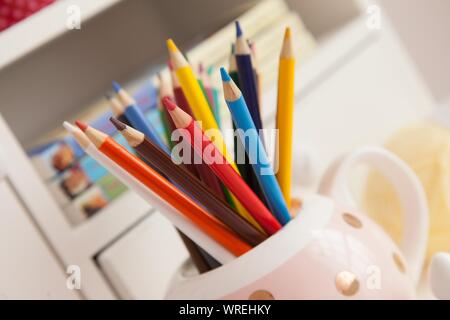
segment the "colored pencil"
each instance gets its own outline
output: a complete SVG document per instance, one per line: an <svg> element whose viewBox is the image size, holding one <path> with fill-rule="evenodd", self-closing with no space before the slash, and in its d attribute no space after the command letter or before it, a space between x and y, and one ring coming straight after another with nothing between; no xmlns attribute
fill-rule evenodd
<svg viewBox="0 0 450 320"><path fill-rule="evenodd" d="M120 132L131 146L144 158L158 168L172 181L180 186L185 190L214 216L237 234L243 240L254 247L267 238L258 231L244 219L235 213L228 205L228 204L218 197L203 183L182 166L176 165L169 156L162 151L151 141L144 136L144 134L124 124L116 119L110 118L114 125Z"/></svg>
<svg viewBox="0 0 450 320"><path fill-rule="evenodd" d="M164 130L168 144L168 150L171 151L174 145L171 137L173 131L176 127L172 119L168 113L166 108L162 105L162 99L166 97L173 97L173 91L170 77L170 73L162 72L158 73L159 87L159 95L158 108L161 120L163 124ZM193 175L198 176L198 173L192 161L189 163L184 163L184 165ZM172 155L169 152L168 155ZM123 122L120 118L119 120ZM130 125L125 122L125 124Z"/></svg>
<svg viewBox="0 0 450 320"><path fill-rule="evenodd" d="M112 96L106 93L105 97L109 100L112 111L115 117L121 121L122 122L128 125L132 125L128 119L125 114L126 107L122 104L122 102L116 97L118 96ZM158 172L158 169L153 167L151 163L147 163L147 165L149 165ZM146 159L141 159L145 161L146 163ZM162 174L161 172L158 173Z"/></svg>
<svg viewBox="0 0 450 320"><path fill-rule="evenodd" d="M211 262L204 256L208 253L198 246L188 237L183 233L177 229L178 233L190 256L199 273L202 274L214 269L211 265ZM216 261L216 265L217 263L220 267L220 263Z"/></svg>
<svg viewBox="0 0 450 320"><path fill-rule="evenodd" d="M202 90L204 94L210 108L213 113L214 117L214 105L212 93L210 89L210 83L207 81L209 80L206 76L205 70L203 65L204 64L200 62L198 65L198 72L197 74L199 83Z"/></svg>
<svg viewBox="0 0 450 320"><path fill-rule="evenodd" d="M234 134L234 149L236 162L243 178L263 202L267 206L262 190L259 184L243 145L239 137ZM234 52L235 52L235 46L236 45L232 44L231 49L231 53L229 59L229 75L238 86L239 80L239 76L237 70L236 60ZM236 127L234 123L232 123L234 132L236 132Z"/></svg>
<svg viewBox="0 0 450 320"><path fill-rule="evenodd" d="M141 110L137 106L135 101L127 91L121 87L118 83L114 81L113 84L113 88L117 95L120 101L125 107L123 115L124 114L130 124L135 128L143 132L148 137L154 141L161 148L165 151L169 153L170 152L167 146L162 139L155 128L152 125L145 117Z"/></svg>
<svg viewBox="0 0 450 320"><path fill-rule="evenodd" d="M171 88L170 79L166 73L161 72L158 73L159 89L159 100L157 104L161 123L162 123L167 142L167 146L171 149L174 143L171 140L171 133L175 127L171 118L168 114L166 109L162 105L162 98L166 96L173 97L173 92Z"/></svg>
<svg viewBox="0 0 450 320"><path fill-rule="evenodd" d="M204 160L223 183L228 188L266 232L271 235L278 231L282 227L261 201L250 188L236 171L232 168L230 164L196 123L193 118L178 107L169 99L164 99L164 104L172 117L177 128L184 129L185 138L193 145L194 149Z"/></svg>
<svg viewBox="0 0 450 320"><path fill-rule="evenodd" d="M190 242L184 238L183 242L191 255L193 261L200 273L205 270L205 263L209 270L213 269L215 265L211 266L207 263L213 259L203 250L193 243L188 243ZM119 120L127 124L130 124L127 118L124 113L125 112L125 108L116 96L106 96L110 101L113 112ZM170 130L171 126L175 126L173 123L172 119L168 114L166 109L162 105L158 105L161 119L165 130ZM162 95L170 95L170 87L168 87L164 77L160 77L160 97L162 93ZM164 175L159 169L154 167L151 163L146 162L146 160L142 158L145 162L158 172L164 176ZM166 131L167 137L167 146L170 147L171 143L170 134ZM188 170L195 170L194 166L187 165ZM201 260L197 257L203 257ZM194 171L193 173L195 174L198 172Z"/></svg>
<svg viewBox="0 0 450 320"><path fill-rule="evenodd" d="M259 101L257 85L251 55L251 50L245 38L239 23L240 22L236 21L236 35L235 54L239 77L239 86L242 90L243 94L248 106L249 110L258 132L262 129L262 121L260 115Z"/></svg>
<svg viewBox="0 0 450 320"><path fill-rule="evenodd" d="M106 169L115 176L130 189L134 191L150 203L153 205L155 201L151 197L152 194L148 192L145 186L128 174L111 160L100 152L95 147L80 129L67 122L64 122L64 126L68 132L72 135L85 152ZM187 249L199 273L203 273L212 269L207 262L213 258L204 258L208 253L196 244L187 236L177 228L178 233ZM107 96L108 99L113 100L113 109L121 106L121 103L114 97ZM170 216L174 214L169 212L169 219L171 222ZM175 216L175 221L181 220L180 219ZM150 196L150 202L146 199Z"/></svg>
<svg viewBox="0 0 450 320"><path fill-rule="evenodd" d="M277 114L276 119L276 128L278 129L277 150L275 163L278 171L276 175L288 207L290 208L291 199L292 157L292 144L294 104L295 59L292 43L291 28L286 28L283 44L280 56L278 80Z"/></svg>
<svg viewBox="0 0 450 320"><path fill-rule="evenodd" d="M213 140L215 145L221 152L237 173L239 174L238 169L227 149L226 145L213 115L208 105L208 103L203 93L192 69L190 65L171 39L167 39L167 45L171 62L181 87L192 110L196 119L201 122L201 125L204 129L209 139ZM240 202L233 197L233 201L237 211L246 219L257 228L262 228L258 224Z"/></svg>
<svg viewBox="0 0 450 320"><path fill-rule="evenodd" d="M214 66L210 66L207 70L207 74L210 80L211 85L211 89L215 107L214 112L219 128L222 128L221 107L221 99L220 101L221 96L220 91L218 88L216 83L212 80L215 70Z"/></svg>
<svg viewBox="0 0 450 320"><path fill-rule="evenodd" d="M236 136L234 136L234 152L235 160L242 177L247 183L254 188L252 184L251 177L250 178L251 168L248 166L249 162L245 150L240 139ZM229 73L237 85L239 82L239 77L238 73L237 68L235 53L235 44L231 44L231 52L229 58ZM236 128L234 123L232 123L233 129L236 133Z"/></svg>
<svg viewBox="0 0 450 320"><path fill-rule="evenodd" d="M231 50L229 58L229 74L238 87L240 87L239 84L239 77L238 72L236 59L235 54L235 45L234 42L231 46Z"/></svg>
<svg viewBox="0 0 450 320"><path fill-rule="evenodd" d="M219 130L221 126L220 124L220 120L219 116L216 111L216 107L214 99L213 91L212 87L211 80L204 67L203 63L200 62L198 65L198 73L199 83L209 104L210 108L217 123Z"/></svg>
<svg viewBox="0 0 450 320"><path fill-rule="evenodd" d="M133 155L107 135L85 124L78 121L76 123L96 147L104 154L108 157L164 200L186 217L200 229L228 250L235 256L239 256L251 249L250 246L238 238L236 234L210 215L206 211L155 171L148 166L141 160ZM225 263L220 257L216 257L219 262ZM214 252L210 252L214 257Z"/></svg>
<svg viewBox="0 0 450 320"><path fill-rule="evenodd" d="M176 128L171 117L168 113L166 108L162 104L162 98L167 97L173 97L173 92L170 78L168 72L161 72L158 74L159 88L159 98L158 109L161 121L163 125L168 147L172 150L173 144L171 137L172 131ZM205 251L203 250L182 233L180 231L179 233L193 261L200 273L212 270L213 269L221 265ZM198 173L193 163L187 163L183 165L191 174L198 178ZM158 168L157 168L158 172L162 173L164 177L171 178ZM148 159L139 154L145 161L149 162ZM173 183L175 181L169 180Z"/></svg>
<svg viewBox="0 0 450 320"><path fill-rule="evenodd" d="M194 150L191 146L191 162L192 166L196 168L197 175L206 185L210 187L215 194L224 200L226 199L226 195L219 181L209 167L200 161L196 161L196 155ZM192 111L180 86L177 78L173 70L171 63L169 63L169 67L171 70L173 89L175 99L181 108L187 112L192 116ZM231 199L230 204L234 208L234 203ZM170 115L168 113L168 117L173 121ZM174 130L176 127L174 124Z"/></svg>
<svg viewBox="0 0 450 320"><path fill-rule="evenodd" d="M221 68L221 73L223 84L225 100L227 104L235 124L238 129L241 136L241 140L245 148L257 178L267 200L269 207L275 215L279 222L284 225L290 221L291 217L279 185L274 173L255 125L253 121L244 98L241 92L234 83L224 68ZM245 136L249 138L250 144L244 143ZM252 148L251 144L255 145Z"/></svg>
<svg viewBox="0 0 450 320"><path fill-rule="evenodd" d="M119 120L125 123L129 124L128 120L127 119L124 114L125 108L122 104L117 97L106 93L105 97L109 102L113 113Z"/></svg>
<svg viewBox="0 0 450 320"><path fill-rule="evenodd" d="M147 187L100 151L94 145L84 133L78 128L66 122L65 121L64 126L75 139L85 152L104 167L132 190L134 191L153 207L154 207L173 224L176 228L180 230L196 243L222 263L226 263L234 259L234 255L227 250L210 236L191 222L189 218L181 214L172 206L167 202L163 200L154 192L150 192Z"/></svg>
<svg viewBox="0 0 450 320"><path fill-rule="evenodd" d="M262 76L259 67L258 61L257 50L255 42L249 42L249 45L251 52L252 63L255 79L257 86L258 95L259 109L260 115L262 112ZM236 83L236 86L237 84L239 89L239 85Z"/></svg>
<svg viewBox="0 0 450 320"><path fill-rule="evenodd" d="M192 110L196 120L201 122L202 127L207 133L209 138L213 140L217 148L222 151L228 161L234 165L235 171L237 169L232 158L228 152L223 138L213 114L209 106L208 102L190 65L171 39L167 40L167 45L171 61L178 80L186 98Z"/></svg>

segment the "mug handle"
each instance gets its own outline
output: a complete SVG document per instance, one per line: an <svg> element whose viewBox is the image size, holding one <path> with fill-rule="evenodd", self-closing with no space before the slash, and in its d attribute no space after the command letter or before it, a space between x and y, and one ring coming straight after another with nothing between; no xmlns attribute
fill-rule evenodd
<svg viewBox="0 0 450 320"><path fill-rule="evenodd" d="M424 190L420 182L414 172L398 157L385 149L377 147L362 147L350 153L334 163L325 174L318 192L339 200L342 204L343 203L356 208L356 203L348 187L347 180L351 169L358 164L365 163L379 170L393 185L400 199L404 214L404 232L401 247L404 256L411 271L411 275L415 285L419 281L426 250L427 239L428 235L428 208Z"/></svg>

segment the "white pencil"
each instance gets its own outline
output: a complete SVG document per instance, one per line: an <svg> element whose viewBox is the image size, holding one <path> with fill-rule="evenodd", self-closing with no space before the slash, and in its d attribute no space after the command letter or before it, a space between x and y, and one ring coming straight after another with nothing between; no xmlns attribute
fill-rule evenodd
<svg viewBox="0 0 450 320"><path fill-rule="evenodd" d="M85 152L103 166L129 188L134 191L155 208L173 224L177 228L223 265L235 259L231 253L197 228L168 204L160 198L144 185L125 171L97 149L81 130L77 127L65 121L63 126L75 139Z"/></svg>

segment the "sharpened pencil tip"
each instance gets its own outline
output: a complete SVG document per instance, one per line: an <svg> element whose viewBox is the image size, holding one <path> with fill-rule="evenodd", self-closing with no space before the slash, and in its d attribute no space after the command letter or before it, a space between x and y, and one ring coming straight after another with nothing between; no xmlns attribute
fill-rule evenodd
<svg viewBox="0 0 450 320"><path fill-rule="evenodd" d="M63 124L63 126L67 131L72 132L73 132L76 127L72 125L72 124L67 121L64 121Z"/></svg>
<svg viewBox="0 0 450 320"><path fill-rule="evenodd" d="M227 82L231 81L231 78L227 71L226 71L224 67L221 67L220 70L222 81Z"/></svg>
<svg viewBox="0 0 450 320"><path fill-rule="evenodd" d="M285 32L284 38L287 39L289 39L291 36L291 29L290 27L286 27Z"/></svg>
<svg viewBox="0 0 450 320"><path fill-rule="evenodd" d="M242 31L239 21L236 20L235 22L236 30L236 36L237 38L241 37L243 33L242 32Z"/></svg>
<svg viewBox="0 0 450 320"><path fill-rule="evenodd" d="M201 61L198 65L198 70L199 74L203 74L204 72L204 66L202 62Z"/></svg>
<svg viewBox="0 0 450 320"><path fill-rule="evenodd" d="M114 81L112 82L112 86L115 92L118 93L122 88L118 82Z"/></svg>
<svg viewBox="0 0 450 320"><path fill-rule="evenodd" d="M179 50L172 39L167 39L166 43L168 50L172 52L176 52L179 51Z"/></svg>
<svg viewBox="0 0 450 320"><path fill-rule="evenodd" d="M178 106L169 98L171 97L164 97L162 100L162 101L164 105L168 111L173 111Z"/></svg>
<svg viewBox="0 0 450 320"><path fill-rule="evenodd" d="M76 119L75 123L84 133L87 130L88 126L88 125L81 121L77 120Z"/></svg>
<svg viewBox="0 0 450 320"><path fill-rule="evenodd" d="M114 117L110 117L110 119L109 119L118 131L122 131L126 129L126 125L122 122L116 118Z"/></svg>
<svg viewBox="0 0 450 320"><path fill-rule="evenodd" d="M173 71L174 68L173 63L171 59L168 59L167 64L168 67L170 71Z"/></svg>

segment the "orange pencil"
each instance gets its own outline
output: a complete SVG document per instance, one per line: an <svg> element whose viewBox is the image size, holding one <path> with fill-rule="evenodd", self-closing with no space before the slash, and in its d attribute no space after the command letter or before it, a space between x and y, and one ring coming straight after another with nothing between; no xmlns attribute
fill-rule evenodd
<svg viewBox="0 0 450 320"><path fill-rule="evenodd" d="M220 222L211 216L191 199L171 184L159 174L148 166L141 160L127 151L127 150L107 135L77 120L76 124L99 150L147 187L168 203L186 217L201 230L236 256L240 256L252 248L237 237L235 233L231 231Z"/></svg>

